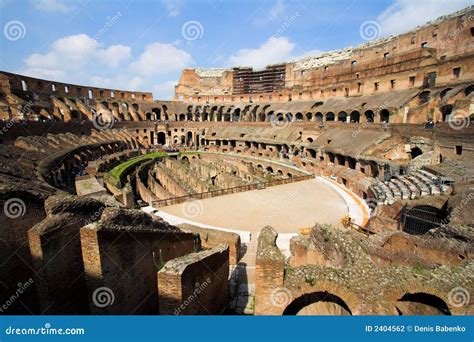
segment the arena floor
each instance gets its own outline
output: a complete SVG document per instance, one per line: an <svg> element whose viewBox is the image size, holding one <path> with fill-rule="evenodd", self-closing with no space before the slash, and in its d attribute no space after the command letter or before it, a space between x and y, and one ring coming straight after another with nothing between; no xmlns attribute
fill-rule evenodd
<svg viewBox="0 0 474 342"><path fill-rule="evenodd" d="M351 210L351 214L359 209L354 203L350 203L350 198L337 186L324 179L317 178L311 180L270 187L263 190L256 190L217 197L160 208L160 212L164 213L168 222L170 217L178 218L211 226L252 232L256 232L268 224L273 227L280 233L297 233L300 228L311 227L317 222L340 226L341 219Z"/></svg>

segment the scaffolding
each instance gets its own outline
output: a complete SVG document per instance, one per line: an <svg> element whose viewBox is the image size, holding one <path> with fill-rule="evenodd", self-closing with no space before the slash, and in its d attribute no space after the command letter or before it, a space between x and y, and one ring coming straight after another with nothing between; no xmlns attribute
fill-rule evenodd
<svg viewBox="0 0 474 342"><path fill-rule="evenodd" d="M251 68L233 68L233 94L237 95L240 94L253 94L277 92L283 89L285 85L286 68L286 64L268 66L263 70L255 71Z"/></svg>

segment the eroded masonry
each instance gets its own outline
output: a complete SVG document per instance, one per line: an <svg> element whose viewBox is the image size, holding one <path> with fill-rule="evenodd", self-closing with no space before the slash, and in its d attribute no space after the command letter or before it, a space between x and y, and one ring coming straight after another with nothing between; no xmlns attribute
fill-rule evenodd
<svg viewBox="0 0 474 342"><path fill-rule="evenodd" d="M88 87L0 72L0 212L0 274L1 312L5 314L122 314L389 315L405 314L450 315L474 314L474 229L474 9L470 7L424 25L404 34L257 70L243 66L226 69L184 69L172 101L155 100L150 93ZM241 193L262 191L317 179L337 190L348 209L338 224L316 222L310 227L291 226L289 235L264 224L248 232L207 225L192 219L206 201L226 198ZM170 218L162 213L172 205L183 205L183 218ZM269 207L269 203L254 201L248 207ZM310 211L322 210L320 202L313 202ZM229 206L222 211L223 216L233 208Z"/></svg>

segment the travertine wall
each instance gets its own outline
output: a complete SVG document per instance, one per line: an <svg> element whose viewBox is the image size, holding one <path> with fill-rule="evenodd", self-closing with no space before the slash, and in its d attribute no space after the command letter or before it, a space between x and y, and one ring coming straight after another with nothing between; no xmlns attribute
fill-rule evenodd
<svg viewBox="0 0 474 342"><path fill-rule="evenodd" d="M428 73L437 72L437 84L445 84L458 81L470 80L474 78L472 56L473 50L471 29L474 22L474 11L472 6L461 11L439 19L406 33L396 36L373 41L355 48L348 48L305 58L294 62L286 63L286 70L282 74L285 79L285 88L272 93L240 94L239 79L233 70L193 69L185 69L175 90L175 99L192 103L227 102L247 102L313 100L367 94L420 87L424 84ZM253 85L259 90L267 80L263 80L259 83ZM461 67L460 76L454 75L453 69Z"/></svg>
<svg viewBox="0 0 474 342"><path fill-rule="evenodd" d="M86 86L70 84L24 76L5 72L1 72L2 75L9 78L10 91L15 93L23 91L22 80L26 86L27 91L41 93L45 95L64 96L71 96L89 98L89 90L92 95L92 99L99 100L113 100L144 101L152 101L153 97L151 93L124 91L122 90L98 88Z"/></svg>
<svg viewBox="0 0 474 342"><path fill-rule="evenodd" d="M159 304L160 314L165 315L189 315L198 314L202 315L215 314L222 314L227 306L229 298L229 251L228 246L220 245L211 249L197 253L191 254L168 261L158 273L158 284Z"/></svg>

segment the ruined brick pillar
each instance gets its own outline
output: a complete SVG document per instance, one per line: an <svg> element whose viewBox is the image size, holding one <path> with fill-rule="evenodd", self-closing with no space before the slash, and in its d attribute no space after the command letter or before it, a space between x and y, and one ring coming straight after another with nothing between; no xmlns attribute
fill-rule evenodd
<svg viewBox="0 0 474 342"><path fill-rule="evenodd" d="M84 269L81 250L81 243L79 233L81 227L99 218L105 206L102 202L93 199L59 195L48 198L45 204L45 208L48 216L28 231L29 248L33 259L32 267L35 273L35 278L42 314L89 314L87 289L84 275Z"/></svg>
<svg viewBox="0 0 474 342"><path fill-rule="evenodd" d="M191 254L168 261L158 274L159 313L165 315L195 315L222 314L228 304L229 298L229 248L225 245L220 245L211 249L197 253Z"/></svg>
<svg viewBox="0 0 474 342"><path fill-rule="evenodd" d="M276 307L273 299L278 291L283 287L284 277L285 260L284 256L276 245L276 241L278 236L277 232L270 226L266 226L261 231L259 236L256 261L255 284L255 315L276 315L281 313L281 308Z"/></svg>

